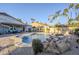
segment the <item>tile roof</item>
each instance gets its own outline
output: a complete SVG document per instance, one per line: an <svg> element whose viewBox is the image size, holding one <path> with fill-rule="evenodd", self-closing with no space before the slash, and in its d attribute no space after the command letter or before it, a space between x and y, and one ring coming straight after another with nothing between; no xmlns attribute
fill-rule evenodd
<svg viewBox="0 0 79 59"><path fill-rule="evenodd" d="M24 24L16 20L16 18L15 18L12 16L11 16L4 12L0 12L0 23L6 23L15 24L22 25Z"/></svg>

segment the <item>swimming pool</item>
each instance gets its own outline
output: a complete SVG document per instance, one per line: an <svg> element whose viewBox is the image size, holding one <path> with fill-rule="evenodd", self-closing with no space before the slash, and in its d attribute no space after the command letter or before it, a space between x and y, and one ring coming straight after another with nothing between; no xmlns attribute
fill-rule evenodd
<svg viewBox="0 0 79 59"><path fill-rule="evenodd" d="M49 34L45 34L41 33L43 34L38 34L28 35L24 35L22 38L22 42L25 43L31 43L33 39L37 39L37 38L43 42L44 41L46 41L46 38L50 37L47 35Z"/></svg>

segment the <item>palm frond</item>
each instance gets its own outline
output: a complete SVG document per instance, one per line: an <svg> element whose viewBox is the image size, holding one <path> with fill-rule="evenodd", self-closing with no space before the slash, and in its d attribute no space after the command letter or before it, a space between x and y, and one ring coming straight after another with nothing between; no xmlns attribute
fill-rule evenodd
<svg viewBox="0 0 79 59"><path fill-rule="evenodd" d="M68 8L65 8L63 12L64 14L65 12L65 14L69 12Z"/></svg>
<svg viewBox="0 0 79 59"><path fill-rule="evenodd" d="M76 4L75 9L79 9L79 4Z"/></svg>
<svg viewBox="0 0 79 59"><path fill-rule="evenodd" d="M72 2L69 6L69 9L74 7L74 4Z"/></svg>

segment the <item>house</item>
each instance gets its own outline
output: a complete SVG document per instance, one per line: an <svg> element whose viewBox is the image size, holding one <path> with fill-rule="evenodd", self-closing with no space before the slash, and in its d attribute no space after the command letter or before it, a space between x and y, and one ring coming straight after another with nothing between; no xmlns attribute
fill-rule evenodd
<svg viewBox="0 0 79 59"><path fill-rule="evenodd" d="M50 33L55 34L60 34L62 31L62 27L58 26L60 27L52 26L54 27L50 27Z"/></svg>
<svg viewBox="0 0 79 59"><path fill-rule="evenodd" d="M51 26L50 28L50 32L48 33L57 34L64 34L69 32L69 29L67 25L59 25L55 26Z"/></svg>
<svg viewBox="0 0 79 59"><path fill-rule="evenodd" d="M49 25L44 23L36 22L32 22L32 24L31 24L33 28L34 31L41 32L49 32Z"/></svg>
<svg viewBox="0 0 79 59"><path fill-rule="evenodd" d="M33 30L31 25L26 24L25 26L24 24L25 30L23 31L28 32L32 32Z"/></svg>
<svg viewBox="0 0 79 59"><path fill-rule="evenodd" d="M79 21L77 21L71 24L68 24L68 26L70 30L75 30L73 29L79 28Z"/></svg>
<svg viewBox="0 0 79 59"><path fill-rule="evenodd" d="M17 32L21 32L24 31L24 24L20 22L17 20L16 19L16 18L12 17L14 16L11 16L8 14L4 12L0 12L0 34L11 33Z"/></svg>

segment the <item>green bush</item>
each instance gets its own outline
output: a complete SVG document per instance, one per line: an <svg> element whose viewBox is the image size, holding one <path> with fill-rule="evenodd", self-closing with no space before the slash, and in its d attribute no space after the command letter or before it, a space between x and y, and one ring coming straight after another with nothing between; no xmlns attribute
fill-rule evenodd
<svg viewBox="0 0 79 59"><path fill-rule="evenodd" d="M79 35L79 28L78 28L74 30L74 35L75 33L78 37Z"/></svg>
<svg viewBox="0 0 79 59"><path fill-rule="evenodd" d="M43 45L41 41L42 40L37 39L33 39L32 44L33 50L35 55L36 54L41 53L43 50Z"/></svg>
<svg viewBox="0 0 79 59"><path fill-rule="evenodd" d="M79 40L78 38L76 42L79 44Z"/></svg>

